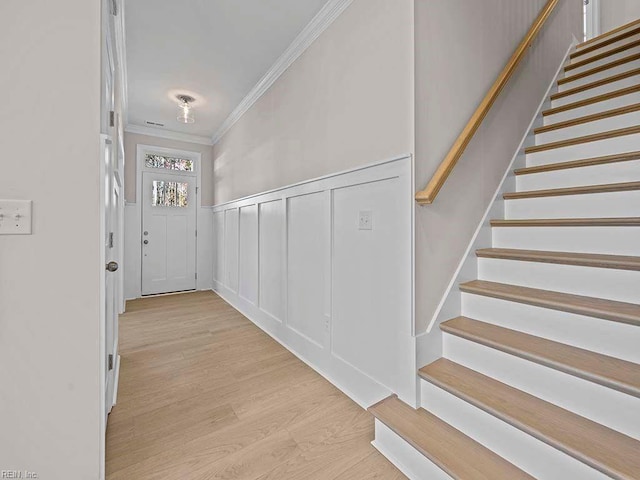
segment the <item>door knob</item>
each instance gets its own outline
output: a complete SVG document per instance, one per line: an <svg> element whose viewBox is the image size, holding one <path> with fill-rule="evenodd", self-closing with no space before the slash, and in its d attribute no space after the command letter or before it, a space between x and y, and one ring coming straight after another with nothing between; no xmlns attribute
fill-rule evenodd
<svg viewBox="0 0 640 480"><path fill-rule="evenodd" d="M146 246L149 242L149 241L145 239L143 242Z"/></svg>
<svg viewBox="0 0 640 480"><path fill-rule="evenodd" d="M113 261L112 261L106 264L106 270L110 272L115 272L118 270L119 266L117 262Z"/></svg>

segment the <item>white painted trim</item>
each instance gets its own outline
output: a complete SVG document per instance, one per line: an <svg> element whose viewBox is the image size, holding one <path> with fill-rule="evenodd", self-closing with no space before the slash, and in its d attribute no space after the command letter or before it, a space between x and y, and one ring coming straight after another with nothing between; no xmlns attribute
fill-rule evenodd
<svg viewBox="0 0 640 480"><path fill-rule="evenodd" d="M112 407L117 404L117 399L119 380L121 357L120 355L117 355L115 364L114 369L114 388L112 402Z"/></svg>
<svg viewBox="0 0 640 480"><path fill-rule="evenodd" d="M587 7L587 15L586 22L585 39L589 40L598 36L601 34L601 13L600 0L589 0Z"/></svg>
<svg viewBox="0 0 640 480"><path fill-rule="evenodd" d="M341 14L354 0L329 0L325 5L296 38L261 79L226 119L212 137L213 144L217 143L224 135L257 101L277 80Z"/></svg>
<svg viewBox="0 0 640 480"><path fill-rule="evenodd" d="M118 70L121 89L121 118L124 125L128 125L128 77L126 55L126 50L125 13L125 0L115 0L117 4L118 14L114 22L115 26L115 30L114 34L115 38L116 52L119 67Z"/></svg>
<svg viewBox="0 0 640 480"><path fill-rule="evenodd" d="M567 63L570 54L576 45L576 39L574 37L566 53L546 91L522 139L518 148L515 153L478 226L438 306L425 332L422 332L416 336L421 337L430 334L433 328L437 323L452 292L457 286L460 281L460 276L470 256L474 258L473 252L478 247L479 236L483 229L488 227L489 223L489 216L496 207L496 203L500 195L504 192L507 179L511 176L516 160L524 157L523 153L527 140L533 138L532 131L537 122L541 122L541 114L549 100L551 94L556 85L557 80L562 74L564 65Z"/></svg>
<svg viewBox="0 0 640 480"><path fill-rule="evenodd" d="M207 208L217 209L230 204L242 202L243 204L257 197L272 194L300 186L355 172L368 169L407 158L411 158L413 163L413 155L410 153L406 153L386 160L375 162L329 174L302 181L284 186L250 195L218 204Z"/></svg>
<svg viewBox="0 0 640 480"><path fill-rule="evenodd" d="M378 419L375 419L374 427L375 429L375 440L370 444L375 448L384 456L410 480L452 480L452 478L430 460L397 434L390 428Z"/></svg>
<svg viewBox="0 0 640 480"><path fill-rule="evenodd" d="M251 313L252 305L234 292L214 280L214 287L213 291L236 310L249 319L274 340L304 363L309 366L320 375L338 388L361 407L366 410L370 405L368 401L354 391L351 387L349 383L337 380L335 375L331 375L301 352L296 350L283 339L273 332L266 328L263 328L263 324L256 320L257 317ZM362 374L372 385L371 389L377 388L381 391L387 392L386 387L382 385L367 375ZM353 368L351 364L346 364L348 368ZM304 337L306 341L308 337ZM296 334L300 335L298 331Z"/></svg>
<svg viewBox="0 0 640 480"><path fill-rule="evenodd" d="M106 233L105 226L106 211L104 199L106 194L105 183L104 179L106 174L105 162L103 157L106 143L111 141L110 137L104 134L100 134L100 178L99 187L100 191L99 234L99 262L98 266L100 274L99 277L99 346L98 350L99 360L99 410L100 422L99 445L99 476L101 480L105 478L106 450L106 431L107 425L106 402L106 385L105 381L107 369L105 356L106 350L106 314L104 306L106 302L106 285L104 271L106 260L104 241Z"/></svg>
<svg viewBox="0 0 640 480"><path fill-rule="evenodd" d="M202 154L198 152L169 148L158 147L152 145L136 144L136 202L133 204L136 211L136 226L137 230L136 234L139 239L142 237L142 175L145 170L143 166L144 153L151 152L194 160L195 172L190 172L176 171L172 173L183 175L187 175L196 177L196 232L199 225L198 218L198 214L201 207L201 176ZM142 292L142 242L139 243L140 253L140 263L139 267L140 277L140 292ZM195 251L196 259L196 274L198 271L198 249L201 242L196 234L196 247ZM171 170L166 170L162 173L171 173ZM197 279L196 281L196 290L197 288Z"/></svg>
<svg viewBox="0 0 640 480"><path fill-rule="evenodd" d="M127 124L125 128L126 133L138 134L184 142L203 145L212 146L213 142L209 137L194 135L168 130L164 130L157 128L142 126L131 124Z"/></svg>

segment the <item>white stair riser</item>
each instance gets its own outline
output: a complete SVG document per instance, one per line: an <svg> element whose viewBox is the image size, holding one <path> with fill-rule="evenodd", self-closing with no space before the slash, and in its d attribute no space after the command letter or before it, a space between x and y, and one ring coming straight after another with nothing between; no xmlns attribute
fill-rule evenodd
<svg viewBox="0 0 640 480"><path fill-rule="evenodd" d="M640 399L618 391L498 350L456 336L445 334L444 341L444 352L446 358L565 409L635 438L640 438L640 421L630 421L640 409Z"/></svg>
<svg viewBox="0 0 640 480"><path fill-rule="evenodd" d="M633 104L640 103L640 92L633 93L621 96L608 100L595 103L550 115L544 116L544 125L546 126L571 120L590 115L597 114L610 110L619 108Z"/></svg>
<svg viewBox="0 0 640 480"><path fill-rule="evenodd" d="M384 424L376 419L375 422L375 439L372 445L397 467L401 472L411 480L421 480L425 479L434 480L452 480L452 478Z"/></svg>
<svg viewBox="0 0 640 480"><path fill-rule="evenodd" d="M627 57L633 55L640 53L640 47L636 46L623 51L606 57L602 59L590 62L584 65L570 70L566 72L567 75L571 75L579 73L613 62ZM574 63L584 60L581 58ZM612 49L602 50L605 51L609 51ZM635 38L636 41L639 38Z"/></svg>
<svg viewBox="0 0 640 480"><path fill-rule="evenodd" d="M640 74L595 87L554 100L551 103L551 108L554 108L583 100L607 93L625 88L637 85L640 83ZM570 90L568 88L562 91Z"/></svg>
<svg viewBox="0 0 640 480"><path fill-rule="evenodd" d="M526 166L536 166L603 156L634 151L638 150L640 143L640 134L634 134L632 135L626 135L613 138L607 138L602 140L556 148L527 154L526 157Z"/></svg>
<svg viewBox="0 0 640 480"><path fill-rule="evenodd" d="M593 134L640 125L640 110L628 113L614 116L569 127L562 128L542 133L535 135L535 139L536 145L555 142Z"/></svg>
<svg viewBox="0 0 640 480"><path fill-rule="evenodd" d="M626 192L619 192L575 195L505 200L505 218L510 219L570 218L574 217L579 218L631 217L640 215L640 191L630 191Z"/></svg>
<svg viewBox="0 0 640 480"><path fill-rule="evenodd" d="M462 293L462 314L467 317L570 345L640 364L640 327L628 324L509 301L467 293Z"/></svg>
<svg viewBox="0 0 640 480"><path fill-rule="evenodd" d="M613 269L531 262L497 259L479 258L479 279L495 282L555 291L632 303L640 301L640 271L617 270Z"/></svg>
<svg viewBox="0 0 640 480"><path fill-rule="evenodd" d="M558 90L561 92L594 82L632 70L636 69L640 67L640 60L634 60L588 75L569 81L558 86ZM568 75L564 78L571 78L573 75Z"/></svg>
<svg viewBox="0 0 640 480"><path fill-rule="evenodd" d="M492 231L494 248L506 248L591 253L640 256L640 227L493 227Z"/></svg>
<svg viewBox="0 0 640 480"><path fill-rule="evenodd" d="M423 407L429 411L533 476L547 480L565 480L569 479L592 480L606 480L607 476L509 424L441 389L423 380L421 380L421 395Z"/></svg>
<svg viewBox="0 0 640 480"><path fill-rule="evenodd" d="M524 191L570 187L627 182L634 181L640 181L640 160L633 160L593 166L576 168L516 176L516 187L518 191Z"/></svg>

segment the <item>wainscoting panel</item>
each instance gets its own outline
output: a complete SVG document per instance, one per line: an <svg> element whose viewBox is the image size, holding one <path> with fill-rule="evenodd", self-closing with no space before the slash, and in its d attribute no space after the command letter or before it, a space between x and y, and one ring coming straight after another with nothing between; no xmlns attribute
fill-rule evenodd
<svg viewBox="0 0 640 480"><path fill-rule="evenodd" d="M213 220L214 290L255 323L363 406L367 406L393 392L414 406L416 398L415 343L412 333L413 319L413 190L411 157L405 157L305 182L214 207Z"/></svg>
<svg viewBox="0 0 640 480"><path fill-rule="evenodd" d="M257 304L258 300L258 246L259 242L258 229L258 205L251 205L240 208L239 267L239 295L253 304Z"/></svg>
<svg viewBox="0 0 640 480"><path fill-rule="evenodd" d="M284 234L285 230L284 217L284 203L281 199L260 203L259 208L259 306L263 312L279 322L283 322L284 314L284 288L285 256Z"/></svg>
<svg viewBox="0 0 640 480"><path fill-rule="evenodd" d="M238 292L239 278L239 208L233 208L225 211L225 277L225 283L229 289L236 293Z"/></svg>
<svg viewBox="0 0 640 480"><path fill-rule="evenodd" d="M407 293L411 291L411 277L406 274L406 266L402 260L411 256L411 246L404 236L397 234L412 228L407 216L397 214L403 205L403 191L400 178L396 177L334 190L333 199L332 353L360 371L379 380L383 384L400 388L397 376L405 373L397 369L396 362L407 364L413 361L410 350L398 351L397 347L402 344L402 336L411 329L411 301ZM361 228L358 223L360 212L371 212L371 230ZM361 344L354 349L354 339L361 339Z"/></svg>
<svg viewBox="0 0 640 480"><path fill-rule="evenodd" d="M218 211L213 213L213 281L218 282L225 283L224 268L225 268L224 261L224 247L225 249L224 237L225 231L224 229L225 211Z"/></svg>
<svg viewBox="0 0 640 480"><path fill-rule="evenodd" d="M287 275L288 287L287 301L288 305L286 323L294 331L322 349L324 343L325 322L324 309L325 287L324 266L330 259L326 257L325 247L329 230L324 220L324 214L327 209L324 192L319 192L292 197L288 199L287 216ZM329 327L329 320L326 321L326 332Z"/></svg>

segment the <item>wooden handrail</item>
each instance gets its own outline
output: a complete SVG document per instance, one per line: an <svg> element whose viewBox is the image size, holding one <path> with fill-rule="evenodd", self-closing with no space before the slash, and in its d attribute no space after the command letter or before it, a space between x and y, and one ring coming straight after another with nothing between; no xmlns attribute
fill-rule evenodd
<svg viewBox="0 0 640 480"><path fill-rule="evenodd" d="M524 56L527 50L560 0L549 0L514 53L509 61L480 104L440 165L424 190L418 192L415 197L417 202L422 205L432 203L460 158L500 93L509 80Z"/></svg>

